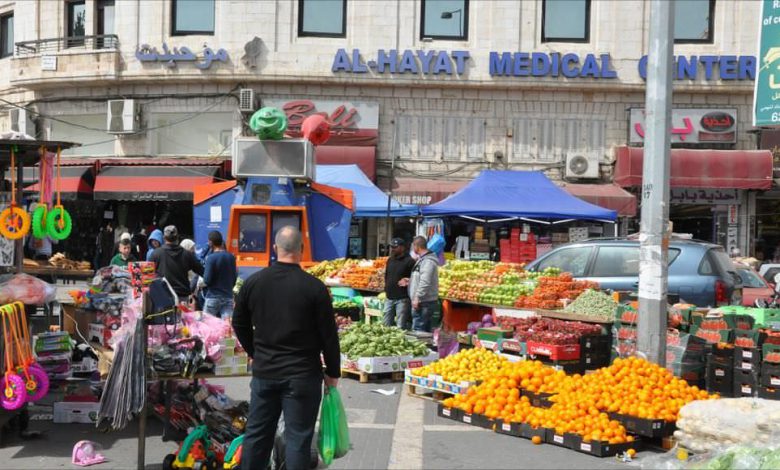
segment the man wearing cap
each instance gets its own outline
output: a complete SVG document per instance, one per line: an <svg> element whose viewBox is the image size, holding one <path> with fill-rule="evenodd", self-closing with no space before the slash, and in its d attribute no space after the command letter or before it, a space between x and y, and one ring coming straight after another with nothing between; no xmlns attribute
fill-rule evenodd
<svg viewBox="0 0 780 470"><path fill-rule="evenodd" d="M182 300L185 300L192 294L188 274L191 271L201 276L204 274L204 267L192 252L184 249L178 244L178 232L176 226L170 225L163 230L163 238L166 243L153 252L150 260L156 264L156 272L167 279L177 296Z"/></svg>
<svg viewBox="0 0 780 470"><path fill-rule="evenodd" d="M396 326L407 330L411 328L411 309L410 300L406 286L412 272L415 262L408 253L403 238L393 238L390 243L391 250L385 270L385 292L386 296L383 319L386 326Z"/></svg>

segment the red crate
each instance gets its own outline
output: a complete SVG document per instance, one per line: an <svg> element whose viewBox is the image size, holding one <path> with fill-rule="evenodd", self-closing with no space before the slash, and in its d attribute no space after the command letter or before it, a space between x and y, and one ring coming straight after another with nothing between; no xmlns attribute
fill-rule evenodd
<svg viewBox="0 0 780 470"><path fill-rule="evenodd" d="M570 345L554 345L543 343L528 341L527 346L528 354L550 357L549 358L556 361L569 360L575 360L580 358L580 344Z"/></svg>

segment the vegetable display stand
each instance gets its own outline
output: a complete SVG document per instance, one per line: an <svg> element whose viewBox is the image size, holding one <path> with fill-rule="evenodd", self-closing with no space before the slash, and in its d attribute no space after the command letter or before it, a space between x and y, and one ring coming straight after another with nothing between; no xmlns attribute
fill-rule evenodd
<svg viewBox="0 0 780 470"><path fill-rule="evenodd" d="M400 382L404 380L404 373L401 371L392 372L372 373L356 370L341 368L341 378L351 377L358 378L360 383L388 382Z"/></svg>

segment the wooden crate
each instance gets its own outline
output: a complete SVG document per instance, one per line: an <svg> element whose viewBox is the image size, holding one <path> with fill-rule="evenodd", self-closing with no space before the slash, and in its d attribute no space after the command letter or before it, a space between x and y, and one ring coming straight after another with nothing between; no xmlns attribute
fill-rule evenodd
<svg viewBox="0 0 780 470"><path fill-rule="evenodd" d="M411 384L407 384L407 393L411 396L436 402L440 402L455 395L453 393L432 389Z"/></svg>
<svg viewBox="0 0 780 470"><path fill-rule="evenodd" d="M347 377L358 378L360 383L370 383L386 381L397 382L402 382L404 379L404 371L381 373L369 373L357 370L347 369L341 368L341 377L343 378Z"/></svg>

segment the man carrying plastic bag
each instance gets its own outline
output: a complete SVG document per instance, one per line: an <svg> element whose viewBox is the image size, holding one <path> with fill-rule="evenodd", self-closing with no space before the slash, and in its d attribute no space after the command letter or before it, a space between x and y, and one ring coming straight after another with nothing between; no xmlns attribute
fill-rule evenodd
<svg viewBox="0 0 780 470"><path fill-rule="evenodd" d="M297 228L286 226L277 231L274 248L278 255L278 261L273 265L250 276L242 286L236 300L233 322L233 327L242 346L253 359L250 406L244 439L241 468L252 469L265 469L270 458L280 413L284 414L285 459L288 470L303 470L309 467L311 445L324 382L331 394L337 385L340 374L340 355L338 335L330 297L324 284L301 269L302 235ZM323 378L320 354L325 360L326 371Z"/></svg>

